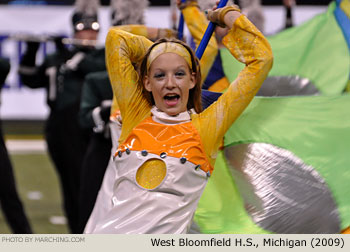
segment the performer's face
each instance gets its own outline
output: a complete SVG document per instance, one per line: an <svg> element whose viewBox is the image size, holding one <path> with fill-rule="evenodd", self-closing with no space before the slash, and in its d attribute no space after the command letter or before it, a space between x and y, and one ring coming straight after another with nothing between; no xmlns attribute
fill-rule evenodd
<svg viewBox="0 0 350 252"><path fill-rule="evenodd" d="M171 116L176 115L187 110L187 105L189 96L189 92L195 85L195 77L194 73L191 73L188 65L184 58L174 53L164 53L157 57L151 64L148 75L144 78L144 83L146 90L152 93L157 108Z"/></svg>
<svg viewBox="0 0 350 252"><path fill-rule="evenodd" d="M86 30L82 30L75 33L74 36L77 39L81 39L92 40L96 40L98 36L98 32L94 30L88 29Z"/></svg>

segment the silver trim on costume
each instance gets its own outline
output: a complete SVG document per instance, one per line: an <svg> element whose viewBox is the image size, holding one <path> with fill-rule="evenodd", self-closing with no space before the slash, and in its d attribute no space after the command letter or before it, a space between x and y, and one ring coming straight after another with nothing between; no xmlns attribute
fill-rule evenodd
<svg viewBox="0 0 350 252"><path fill-rule="evenodd" d="M90 218L89 228L85 229L85 233L104 233L141 234L150 233L154 234L159 233L168 234L187 233L190 227L194 213L201 195L208 180L205 172L200 169L194 170L195 165L189 161L184 164L180 164L179 158L168 156L164 159L153 153L143 156L140 151L131 151L129 155L123 154L115 158L115 174L113 178L112 193L112 197L110 203L103 202L104 205L109 204L107 213L99 219L94 219ZM160 160L166 164L166 175L160 184L156 187L152 189L147 189L138 184L136 174L140 167L146 162L155 159Z"/></svg>

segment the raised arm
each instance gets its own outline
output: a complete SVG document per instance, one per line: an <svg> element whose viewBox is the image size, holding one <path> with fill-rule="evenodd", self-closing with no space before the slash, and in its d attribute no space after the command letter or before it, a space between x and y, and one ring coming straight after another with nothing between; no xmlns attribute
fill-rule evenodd
<svg viewBox="0 0 350 252"><path fill-rule="evenodd" d="M223 42L235 58L246 65L246 66L240 73L235 81L231 83L226 93L221 96L218 101L214 103L203 112L201 114L193 116L193 122L199 132L203 142L205 150L213 165L214 164L217 152L225 133L236 119L237 119L253 98L262 84L272 66L273 58L271 49L269 44L260 31L243 15L233 9L233 7L224 7L232 9L228 12L224 13L216 12L217 17L210 17L208 18L218 19L221 25L226 24L230 29Z"/></svg>
<svg viewBox="0 0 350 252"><path fill-rule="evenodd" d="M139 76L133 65L139 64L148 49L152 44L152 42L143 36L137 36L114 27L109 30L106 40L106 59L107 67L114 95L118 103L123 122L122 131L119 142L122 142L133 128L147 116L150 115L150 105L143 96L141 90L138 86Z"/></svg>
<svg viewBox="0 0 350 252"><path fill-rule="evenodd" d="M184 17L185 22L193 38L197 48L205 32L209 22L203 12L198 7L197 1L187 1L183 4L179 5L179 9L180 8ZM217 42L213 34L208 44L200 61L202 77L202 81L204 82L213 64L215 59L218 52L218 47Z"/></svg>

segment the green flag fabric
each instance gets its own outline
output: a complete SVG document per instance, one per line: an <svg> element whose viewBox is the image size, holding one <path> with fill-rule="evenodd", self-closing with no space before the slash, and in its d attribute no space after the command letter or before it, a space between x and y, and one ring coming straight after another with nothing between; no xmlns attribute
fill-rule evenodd
<svg viewBox="0 0 350 252"><path fill-rule="evenodd" d="M268 76L298 76L309 79L318 89L321 93L330 95L339 94L344 90L349 79L350 73L350 53L344 36L334 16L334 12L336 5L333 1L329 6L327 12L316 16L302 25L285 30L278 34L267 38L271 45L274 57L274 64ZM227 49L222 49L221 53L224 71L231 83L235 79L244 66L239 62L234 59Z"/></svg>
<svg viewBox="0 0 350 252"><path fill-rule="evenodd" d="M323 177L331 191L336 202L341 221L341 229L350 225L350 188L349 184L350 178L349 166L350 162L349 148L350 138L350 115L347 110L350 106L350 94L340 96L313 96L278 98L256 97L227 133L225 137L225 147L245 143L268 143L292 152L305 163L312 166ZM215 168L201 199L194 219L203 233L256 233L269 232L258 227L252 220L245 210L243 201L236 187L234 179L229 172L222 153L218 157Z"/></svg>
<svg viewBox="0 0 350 252"><path fill-rule="evenodd" d="M350 56L348 46L333 14L336 6L333 1L326 12L317 16L300 26L289 29L268 38L274 54L274 64L269 76L298 76L309 79L322 94L318 96L256 97L225 135L224 149L250 143L264 143L286 150L313 169L315 174L319 175L329 189L336 206L336 211L339 216L339 229L350 227L350 182L350 155L348 155L350 144L350 95L343 93L350 76ZM200 200L194 219L199 228L201 233L274 233L274 231L261 226L248 212L248 206L238 185L238 177L233 176L230 165L223 152L219 152L214 171ZM244 65L234 61L228 51L224 49L221 52L225 74L232 82ZM315 210L315 218L319 214Z"/></svg>

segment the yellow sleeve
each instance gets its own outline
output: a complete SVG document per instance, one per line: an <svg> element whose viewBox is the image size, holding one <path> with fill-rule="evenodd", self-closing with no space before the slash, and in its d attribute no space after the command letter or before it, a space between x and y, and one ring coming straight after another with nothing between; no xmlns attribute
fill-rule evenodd
<svg viewBox="0 0 350 252"><path fill-rule="evenodd" d="M204 146L205 151L209 158L212 165L214 165L218 149L223 139L225 133L248 105L255 95L265 79L272 66L273 58L271 47L260 31L242 14L235 22L232 28L225 37L223 42L235 58L246 65L240 73L235 81L231 83L226 92L214 103L201 113L192 116L192 120L200 135Z"/></svg>
<svg viewBox="0 0 350 252"><path fill-rule="evenodd" d="M181 11L184 17L185 22L193 38L197 48L207 28L209 22L202 11L200 11L198 7L194 6L188 6ZM201 70L202 76L202 83L205 80L210 70L213 63L218 52L218 46L213 32L213 34L206 48L200 61Z"/></svg>
<svg viewBox="0 0 350 252"><path fill-rule="evenodd" d="M133 34L143 36L148 38L148 31L146 26L144 25L122 25L114 27L115 29L119 29ZM113 101L111 111L111 115L112 115L117 111L119 110L119 107L115 96L113 96Z"/></svg>
<svg viewBox="0 0 350 252"><path fill-rule="evenodd" d="M119 142L123 142L133 128L145 118L150 115L151 106L144 97L141 90L138 86L139 76L133 65L140 63L147 50L153 43L143 36L138 36L112 27L107 34L106 43L106 63L109 76L113 91L113 94L116 98L121 114L123 122L122 125L122 130Z"/></svg>

